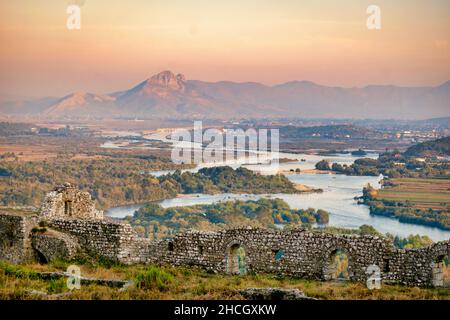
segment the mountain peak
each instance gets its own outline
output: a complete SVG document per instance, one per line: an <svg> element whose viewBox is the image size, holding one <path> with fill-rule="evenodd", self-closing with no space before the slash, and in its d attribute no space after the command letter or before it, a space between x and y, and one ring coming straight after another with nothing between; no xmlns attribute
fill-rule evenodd
<svg viewBox="0 0 450 320"><path fill-rule="evenodd" d="M87 92L76 92L61 98L50 98L31 101L0 103L0 112L4 115L42 115L55 117L70 116L97 116L103 118L121 116L182 119L201 118L221 119L234 118L266 118L275 117L338 118L381 117L402 118L444 117L449 115L448 104L450 97L450 81L436 87L403 87L391 86L348 88L322 86L308 81L294 81L274 86L268 86L256 83L239 83L226 81L208 82L188 80L181 74L175 74L170 71L163 71L141 82L128 90L116 92L109 95L100 95Z"/></svg>
<svg viewBox="0 0 450 320"><path fill-rule="evenodd" d="M60 99L54 105L50 106L46 112L48 114L57 112L61 112L69 110L75 110L80 107L84 107L93 104L98 104L111 102L115 100L115 98L110 96L104 95L100 95L82 91L78 91L68 95Z"/></svg>
<svg viewBox="0 0 450 320"><path fill-rule="evenodd" d="M450 89L450 80L448 81L447 81L439 86L439 88L441 88Z"/></svg>
<svg viewBox="0 0 450 320"><path fill-rule="evenodd" d="M183 87L186 80L184 75L180 74L175 75L175 74L170 71L166 70L159 73L151 77L148 82L152 84L153 85L157 85L166 87L179 88Z"/></svg>
<svg viewBox="0 0 450 320"><path fill-rule="evenodd" d="M125 96L129 96L131 94L138 93L141 95L153 94L162 95L167 95L168 92L173 91L185 91L185 76L181 74L176 75L170 71L166 70L159 73L146 80L137 86L126 92Z"/></svg>

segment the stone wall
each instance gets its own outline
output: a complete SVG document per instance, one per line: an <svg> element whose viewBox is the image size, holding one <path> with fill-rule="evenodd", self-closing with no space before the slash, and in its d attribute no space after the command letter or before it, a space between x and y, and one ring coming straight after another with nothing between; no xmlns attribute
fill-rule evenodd
<svg viewBox="0 0 450 320"><path fill-rule="evenodd" d="M75 237L81 248L85 251L94 255L99 256L129 264L132 263L143 263L148 259L150 240L139 238L133 228L127 223L105 219L106 220L92 220L60 219L52 219L47 222L49 227L58 231L67 233Z"/></svg>
<svg viewBox="0 0 450 320"><path fill-rule="evenodd" d="M49 261L55 258L70 259L79 250L97 257L102 257L128 264L143 263L163 264L179 266L196 266L215 272L234 274L245 272L268 273L321 280L331 280L333 274L332 261L338 250L344 252L348 258L348 272L349 280L364 282L368 279L367 268L372 265L379 266L381 273L381 277L385 283L424 286L442 286L442 261L445 256L450 256L450 241L444 241L425 248L412 250L396 249L388 239L372 236L343 235L300 229L282 231L248 228L239 228L213 232L191 231L177 234L170 240L156 241L140 238L129 224L106 218L102 220L96 219L52 218L46 220L46 232L32 232L32 228L38 226L40 216L0 213L0 260L18 263L42 257Z"/></svg>
<svg viewBox="0 0 450 320"><path fill-rule="evenodd" d="M47 219L60 218L91 219L103 219L103 212L96 209L95 207L95 203L88 192L82 192L67 182L65 185L55 187L53 191L48 193L45 198L41 207L41 216Z"/></svg>
<svg viewBox="0 0 450 320"><path fill-rule="evenodd" d="M369 265L374 264L381 265L385 256L394 249L391 243L378 237L347 235L336 235L299 229L288 231L274 231L259 229L242 228L216 232L195 232L183 233L175 236L172 241L161 242L158 251L164 253L155 259L174 265L195 265L212 270L225 273L233 273L232 266L232 248L242 247L245 254L245 265L248 272L276 273L314 279L327 280L332 259L338 249L344 251L349 259L349 276L351 280L362 280L367 279L366 270Z"/></svg>
<svg viewBox="0 0 450 320"><path fill-rule="evenodd" d="M0 212L0 260L13 263L17 263L34 260L37 258L32 248L31 239L30 237L32 229L37 223L38 219L36 215L26 215L4 212Z"/></svg>
<svg viewBox="0 0 450 320"><path fill-rule="evenodd" d="M42 262L49 262L55 259L59 259L67 261L74 258L80 248L77 241L75 237L69 235L64 233L56 232L51 230L43 233L39 232L35 232L32 236L32 243L33 247L41 256L41 260L45 260Z"/></svg>
<svg viewBox="0 0 450 320"><path fill-rule="evenodd" d="M396 283L406 285L423 285L430 286L435 285L433 276L437 276L436 271L437 264L442 261L445 256L450 257L450 241L443 241L421 249L399 249L391 253L388 267L385 264L385 281L389 283Z"/></svg>
<svg viewBox="0 0 450 320"><path fill-rule="evenodd" d="M401 250L394 248L393 244L386 239L373 236L343 235L322 233L299 229L287 231L273 231L261 229L242 228L216 232L190 232L178 234L171 241L160 241L154 250L157 254L148 257L148 262L183 266L198 266L205 269L222 273L239 273L231 260L236 259L232 252L235 247L242 247L244 253L245 267L248 272L265 273L272 273L321 280L330 280L332 261L337 249L343 251L348 257L349 280L365 282L368 277L367 268L372 265L379 266L381 277L385 283L395 283L408 285L429 286L437 284L433 278L438 272L437 263L445 256L450 256L450 241L440 242L426 248L410 250Z"/></svg>

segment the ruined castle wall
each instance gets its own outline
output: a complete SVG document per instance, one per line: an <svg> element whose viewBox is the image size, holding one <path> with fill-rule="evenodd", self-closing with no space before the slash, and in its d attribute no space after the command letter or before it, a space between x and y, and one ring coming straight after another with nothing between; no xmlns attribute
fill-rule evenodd
<svg viewBox="0 0 450 320"><path fill-rule="evenodd" d="M45 198L41 207L41 214L45 219L58 218L67 218L90 219L103 219L103 211L96 210L95 203L88 192L82 192L72 187L57 187L54 191L47 193Z"/></svg>
<svg viewBox="0 0 450 320"><path fill-rule="evenodd" d="M385 276L384 278L387 283L396 283L406 285L430 286L434 285L435 278L434 280L436 265L441 257L450 257L450 241L443 241L421 249L403 249L397 250L391 254L388 265L385 264Z"/></svg>
<svg viewBox="0 0 450 320"><path fill-rule="evenodd" d="M116 260L127 264L145 262L148 258L150 240L144 239L140 239L130 225L126 223L116 221L98 220L59 219L53 219L48 221L48 225L54 229L71 234L75 237L82 248L92 254L105 257L109 259Z"/></svg>
<svg viewBox="0 0 450 320"><path fill-rule="evenodd" d="M148 257L148 263L164 263L173 265L196 266L216 272L230 273L231 248L238 245L244 249L246 270L251 272L272 273L321 280L330 280L330 268L335 251L340 248L348 257L349 280L364 282L368 280L367 268L372 265L378 265L382 282L420 286L431 286L436 284L439 279L437 261L444 256L450 256L450 241L437 243L427 248L411 250L401 250L395 249L390 241L374 236L343 235L314 232L299 229L288 231L274 231L258 229L233 229L219 232L190 232L179 234L169 241L160 241L153 250L158 253ZM283 254L280 259L280 249Z"/></svg>
<svg viewBox="0 0 450 320"><path fill-rule="evenodd" d="M53 231L51 230L43 233L37 232L32 235L32 242L33 248L37 250L42 256L45 260L45 262L49 262L55 259L59 259L68 261L74 257L79 250L79 246L76 238L67 234Z"/></svg>
<svg viewBox="0 0 450 320"><path fill-rule="evenodd" d="M391 241L374 236L367 236L332 234L302 229L279 231L261 229L241 228L212 232L191 231L177 234L170 240L156 241L140 238L128 223L107 219L77 219L55 218L46 220L49 228L45 233L32 232L32 228L38 225L39 217L35 215L27 215L0 213L0 260L18 263L39 258L38 251L48 262L56 257L70 259L79 248L90 254L107 258L128 264L141 263L165 264L179 266L197 266L207 270L223 273L236 273L236 253L239 248L247 272L268 273L322 280L329 280L332 273L332 261L338 249L347 254L348 262L349 280L365 282L368 277L367 268L372 265L376 265L380 268L382 280L386 283L423 286L439 286L443 281L442 261L445 256L450 257L450 241L440 242L425 248L409 250L395 249Z"/></svg>
<svg viewBox="0 0 450 320"><path fill-rule="evenodd" d="M203 232L190 232L177 235L170 241L160 242L159 255L153 259L175 265L195 265L219 272L228 272L227 267L231 248L236 245L244 248L247 271L275 273L309 278L326 280L329 267L337 249L344 250L349 259L349 275L351 280L367 280L366 270L368 266L373 264L382 265L385 255L392 251L393 247L390 242L377 237L346 235L338 235L301 230L283 231L274 231L258 229L234 229L225 231L207 233ZM281 252L282 258L276 258Z"/></svg>
<svg viewBox="0 0 450 320"><path fill-rule="evenodd" d="M36 225L38 219L37 216L29 216L17 214L13 214L1 212L0 215L0 260L12 263L20 263L33 260L36 258L31 243L31 237L30 237L32 228Z"/></svg>

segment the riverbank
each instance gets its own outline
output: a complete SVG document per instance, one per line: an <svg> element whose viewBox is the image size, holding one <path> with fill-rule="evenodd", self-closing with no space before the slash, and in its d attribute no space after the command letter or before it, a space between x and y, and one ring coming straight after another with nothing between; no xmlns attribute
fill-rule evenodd
<svg viewBox="0 0 450 320"><path fill-rule="evenodd" d="M187 194L158 202L163 207L189 206L199 204L209 204L222 201L239 200L257 200L263 197L272 198L276 197L285 200L291 208L302 209L315 208L330 211L330 219L329 226L356 229L360 226L365 224L373 226L382 233L388 233L402 237L407 237L411 234L426 235L435 241L446 240L450 238L450 233L436 228L402 222L388 217L371 215L367 205L358 205L354 198L362 196L362 189L368 184L378 186L380 176L348 176L329 171L323 171L315 169L316 163L324 159L332 163L350 166L359 158L350 154L320 155L312 149L308 152L294 153L280 152L279 157L286 160L279 161L279 168L275 172L269 171L272 175L278 173L287 178L293 183L306 186L312 189L322 189L324 192L301 192L309 190L301 186L296 189L294 194L277 193L273 194L236 194L232 192L209 194L202 193L196 194ZM225 163L221 165L229 165L234 168L244 167L256 172L265 173L268 165L247 164L235 161L231 163ZM132 207L114 208L111 216L122 217L132 215L136 209ZM151 135L152 139L167 141L165 135L161 134ZM187 171L194 173L205 167L211 167L207 164L199 164L195 169ZM378 159L378 153L369 153L366 158ZM172 172L167 170L166 172L153 172L157 177Z"/></svg>
<svg viewBox="0 0 450 320"><path fill-rule="evenodd" d="M398 219L399 221L435 227L446 231L450 231L450 179L397 178L399 179L389 179L383 184L387 187L379 190L375 190L371 188L365 188L363 192L362 203L369 206L371 214Z"/></svg>
<svg viewBox="0 0 450 320"><path fill-rule="evenodd" d="M297 191L301 193L319 193L323 192L323 189L318 188L314 188L303 184L298 183L294 183L294 186Z"/></svg>
<svg viewBox="0 0 450 320"><path fill-rule="evenodd" d="M325 171L326 170L310 169L306 169L300 170L300 169L296 171L295 169L291 169L289 170L279 170L278 172L279 174L288 175L298 174L302 173L313 174L328 174L328 175L332 174L336 174L335 172Z"/></svg>

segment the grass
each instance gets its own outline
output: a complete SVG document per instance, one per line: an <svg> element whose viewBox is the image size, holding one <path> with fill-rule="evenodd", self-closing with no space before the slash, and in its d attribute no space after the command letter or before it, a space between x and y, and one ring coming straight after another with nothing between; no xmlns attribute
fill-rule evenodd
<svg viewBox="0 0 450 320"><path fill-rule="evenodd" d="M378 191L376 197L377 200L383 200L403 202L409 202L410 206L415 208L426 209L431 208L437 210L446 210L449 205L450 207L450 179L427 179L405 178L401 178L399 179L390 179L389 181L395 185L392 187L386 188Z"/></svg>
<svg viewBox="0 0 450 320"><path fill-rule="evenodd" d="M303 291L307 296L323 299L440 299L450 300L450 290L383 285L381 290L368 290L364 284L348 282L323 282L261 274L253 274L242 276L231 276L209 273L193 268L145 266L140 265L127 267L119 265L107 268L102 266L80 265L82 275L87 277L110 278L132 280L137 284L125 290L98 285L82 285L81 289L70 291L65 284L65 279L60 279L45 281L36 276L36 271L47 271L64 270L66 266L59 263L55 265L43 265L35 264L14 266L2 263L0 267L0 299L120 299L243 299L237 290L250 287L268 287L297 288ZM31 295L26 290L36 290L46 292L49 296Z"/></svg>
<svg viewBox="0 0 450 320"><path fill-rule="evenodd" d="M145 270L138 272L135 277L136 287L140 289L151 289L156 288L160 291L164 291L168 289L169 285L173 282L174 277L173 274L155 266L151 266L151 267Z"/></svg>

